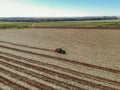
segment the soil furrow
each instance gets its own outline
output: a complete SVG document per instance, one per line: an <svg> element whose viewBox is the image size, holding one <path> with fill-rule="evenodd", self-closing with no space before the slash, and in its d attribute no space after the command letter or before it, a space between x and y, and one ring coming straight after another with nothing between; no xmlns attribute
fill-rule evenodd
<svg viewBox="0 0 120 90"><path fill-rule="evenodd" d="M0 41L0 43L5 43L13 45L18 46L29 48L34 49L47 51L55 51L51 49L41 48L30 46L18 44L9 42L4 41Z"/></svg>
<svg viewBox="0 0 120 90"><path fill-rule="evenodd" d="M21 67L19 67L6 63L2 61L0 61L0 65L1 64L12 69L25 73L30 75L39 79L41 79L48 82L53 83L55 84L63 87L70 90L85 90L85 89L74 86L73 85L62 82L48 77L34 72L30 71L27 70Z"/></svg>
<svg viewBox="0 0 120 90"><path fill-rule="evenodd" d="M3 56L0 56L1 59L4 59L10 62L13 62L25 66L25 67L33 68L37 70L45 72L45 73L48 73L52 75L55 75L64 78L64 79L68 79L74 81L84 85L91 86L91 87L98 88L103 90L118 90L114 88L112 88L107 86L101 85L101 84L96 84L97 83L90 82L82 79L80 79L73 77L60 73L51 70L45 69L46 68L39 67L34 65L30 65L31 64L23 63L24 62L17 61L13 59L11 59ZM25 78L22 78L22 79L24 79L26 80ZM12 75L15 76L15 75ZM21 78L20 78L21 79Z"/></svg>
<svg viewBox="0 0 120 90"><path fill-rule="evenodd" d="M19 85L20 84L17 84L5 78L0 76L0 82L11 87L15 90L15 89L20 90L29 90L29 89ZM0 72L2 72L1 70Z"/></svg>
<svg viewBox="0 0 120 90"><path fill-rule="evenodd" d="M11 76L9 77L15 78L19 80L27 83L31 85L40 89L41 90L55 90L55 89L49 86L47 86L43 84L37 82L33 80L31 80L26 77L21 76L17 74L11 72L0 67L0 72L5 73L5 74ZM9 83L8 82L8 84L9 84ZM21 90L22 90L22 89L21 88Z"/></svg>
<svg viewBox="0 0 120 90"><path fill-rule="evenodd" d="M0 90L15 90L13 88L7 85L5 85L5 84L0 82ZM1 77L2 77L2 76L1 75ZM4 76L4 78L5 78L5 77ZM23 87L24 87L24 86L23 85Z"/></svg>
<svg viewBox="0 0 120 90"><path fill-rule="evenodd" d="M98 81L105 82L103 83L108 83L114 85L116 85L120 86L120 82L107 79L100 77L87 74L80 72L72 70L65 68L54 65L42 62L36 60L30 59L23 57L11 54L3 52L3 54L9 56L9 57L13 57L17 59L18 59L29 62L34 63L39 65L43 65L47 67L51 67L58 70L62 70L62 71L71 73L76 75L79 76L85 77L91 79Z"/></svg>
<svg viewBox="0 0 120 90"><path fill-rule="evenodd" d="M74 63L75 64L84 66L96 69L98 69L110 72L115 73L120 73L120 70L110 69L112 68L107 68L99 66L89 64L77 61L73 60L66 59L62 58L49 55L38 53L24 50L11 47L0 45L1 48L4 48L13 50L21 52L23 52L36 55L44 57L49 58L55 59L61 61L61 60L67 62Z"/></svg>

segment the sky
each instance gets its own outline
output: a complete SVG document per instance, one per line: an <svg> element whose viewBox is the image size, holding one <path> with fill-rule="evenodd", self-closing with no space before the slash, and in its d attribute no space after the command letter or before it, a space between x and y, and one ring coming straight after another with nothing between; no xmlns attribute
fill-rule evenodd
<svg viewBox="0 0 120 90"><path fill-rule="evenodd" d="M120 0L0 0L0 17L72 17L89 16L120 16Z"/></svg>

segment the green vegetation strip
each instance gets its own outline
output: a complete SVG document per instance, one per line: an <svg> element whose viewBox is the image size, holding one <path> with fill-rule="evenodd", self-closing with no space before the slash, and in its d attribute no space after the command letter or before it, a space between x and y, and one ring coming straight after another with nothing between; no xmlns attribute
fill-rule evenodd
<svg viewBox="0 0 120 90"><path fill-rule="evenodd" d="M98 20L84 21L58 21L54 22L56 21L51 22L53 21L47 22L0 22L0 29L4 29L15 28L19 28L17 29L22 28L26 28L39 27L56 26L54 27L61 26L65 26L63 27L68 26L76 26L91 27L120 27L120 19L116 20Z"/></svg>

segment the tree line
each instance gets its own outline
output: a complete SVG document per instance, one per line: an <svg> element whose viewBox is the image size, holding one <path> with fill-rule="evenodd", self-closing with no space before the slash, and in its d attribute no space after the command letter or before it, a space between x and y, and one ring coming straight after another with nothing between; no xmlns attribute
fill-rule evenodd
<svg viewBox="0 0 120 90"><path fill-rule="evenodd" d="M115 16L101 16L97 17L61 17L55 18L57 17L45 18L40 18L36 17L38 18L34 17L2 17L1 16L0 21L9 22L43 22L56 21L81 21L94 20L110 20L119 19Z"/></svg>

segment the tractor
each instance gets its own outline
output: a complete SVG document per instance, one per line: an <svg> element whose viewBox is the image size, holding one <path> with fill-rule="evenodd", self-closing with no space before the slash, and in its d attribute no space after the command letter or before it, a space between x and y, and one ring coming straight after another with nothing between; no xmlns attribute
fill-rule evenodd
<svg viewBox="0 0 120 90"><path fill-rule="evenodd" d="M54 50L56 51L55 52L62 54L67 54L65 50L62 48L58 48Z"/></svg>

